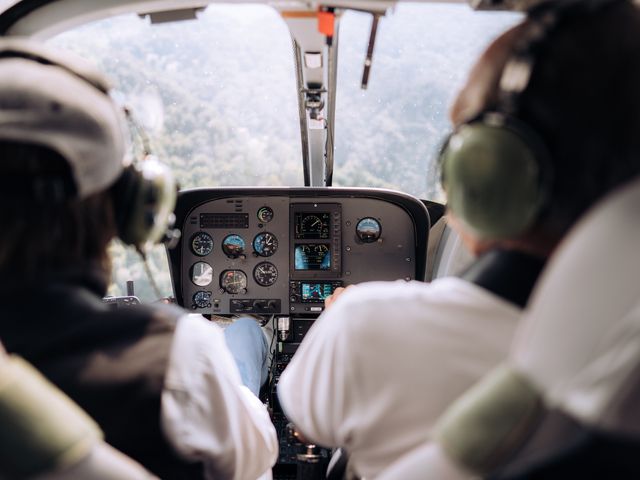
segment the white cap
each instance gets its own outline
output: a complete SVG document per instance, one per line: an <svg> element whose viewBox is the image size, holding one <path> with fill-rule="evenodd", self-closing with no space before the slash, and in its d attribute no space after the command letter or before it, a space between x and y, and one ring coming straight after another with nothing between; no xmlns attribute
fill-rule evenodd
<svg viewBox="0 0 640 480"><path fill-rule="evenodd" d="M28 39L0 39L0 140L40 145L51 149L61 155L70 165L78 196L82 198L105 189L115 182L123 168L126 146L123 114L109 95L110 84L97 69L81 58L54 50L43 44Z"/></svg>

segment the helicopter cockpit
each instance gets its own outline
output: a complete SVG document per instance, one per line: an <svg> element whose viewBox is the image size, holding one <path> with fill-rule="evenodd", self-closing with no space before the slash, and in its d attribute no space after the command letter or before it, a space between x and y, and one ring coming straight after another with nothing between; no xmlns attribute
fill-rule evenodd
<svg viewBox="0 0 640 480"><path fill-rule="evenodd" d="M523 18L521 11L536 1L404 1L192 0L103 0L88 2L72 0L12 0L0 3L0 36L30 36L89 59L116 82L116 101L131 111L131 148L135 157L157 156L170 166L180 185L173 229L167 246L146 250L143 262L136 252L116 243L110 249L114 265L112 282L105 302L116 308L163 299L222 325L239 316L251 315L273 331L269 380L259 396L268 406L278 435L279 455L273 470L274 479L311 478L325 474L332 451L299 441L276 396L280 376L336 289L375 280L424 281L460 271L470 260L455 233L447 226L437 160L440 145L449 129L447 108L476 57L494 37Z"/></svg>

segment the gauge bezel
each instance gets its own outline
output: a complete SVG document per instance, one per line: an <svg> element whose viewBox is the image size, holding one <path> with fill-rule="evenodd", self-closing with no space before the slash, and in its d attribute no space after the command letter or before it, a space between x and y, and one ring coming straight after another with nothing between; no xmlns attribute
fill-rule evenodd
<svg viewBox="0 0 640 480"><path fill-rule="evenodd" d="M382 233L382 226L381 222L377 219L373 217L362 217L357 223L355 229L356 235L359 241L363 243L375 243L381 237ZM377 226L377 231L375 237L367 238L362 238L360 231L360 225L366 221L370 221L374 222Z"/></svg>
<svg viewBox="0 0 640 480"><path fill-rule="evenodd" d="M274 210L270 207L265 205L259 208L256 214L256 217L263 223L268 223L272 221L274 217ZM268 212L269 218L267 219L263 218L261 215L262 212Z"/></svg>
<svg viewBox="0 0 640 480"><path fill-rule="evenodd" d="M212 253L214 248L214 240L212 235L206 232L202 231L198 231L191 236L190 243L190 249L193 254L199 257L204 257ZM196 238L201 236L205 236L209 238L211 246L206 253L198 253L194 246L194 242Z"/></svg>
<svg viewBox="0 0 640 480"><path fill-rule="evenodd" d="M202 261L198 261L191 266L189 270L190 279L193 284L199 287L205 287L209 285L213 282L214 276L214 271L213 266L206 262ZM210 269L211 275L209 282L204 284L200 283L197 283L194 278L194 270L196 266L201 264L204 265Z"/></svg>
<svg viewBox="0 0 640 480"><path fill-rule="evenodd" d="M276 235L270 232L259 232L254 238L252 242L252 246L255 254L261 257L267 258L273 256L277 252L279 247L279 243L278 239ZM260 253L256 247L256 243L260 237L265 237L269 235L274 238L274 242L272 246L273 250L269 253L265 254L264 249Z"/></svg>
<svg viewBox="0 0 640 480"><path fill-rule="evenodd" d="M269 287L274 285L277 281L279 274L277 267L273 263L269 262L260 262L254 267L253 274L253 278L256 283L261 286L265 287ZM270 283L264 283L259 280L257 273L258 268L262 266L268 266L275 271L275 276Z"/></svg>
<svg viewBox="0 0 640 480"><path fill-rule="evenodd" d="M227 257L232 258L238 258L246 254L246 241L242 236L238 234L233 233L225 236L221 243L221 248L223 252ZM225 249L225 243L230 237L235 237L239 238L242 242L242 248L240 252L230 252Z"/></svg>
<svg viewBox="0 0 640 480"><path fill-rule="evenodd" d="M233 295L242 294L246 293L248 284L248 278L245 272L241 270L237 269L227 269L220 273L219 281L220 287L225 293ZM227 285L225 281L226 275L229 273L240 274L244 277L244 286L237 290L238 291L233 291L229 290Z"/></svg>
<svg viewBox="0 0 640 480"><path fill-rule="evenodd" d="M198 308L209 308L211 307L211 303L212 293L208 291L200 290L194 293L192 297L193 305ZM205 304L199 304L196 299L197 296L201 295L201 294L205 295L207 299L207 303Z"/></svg>

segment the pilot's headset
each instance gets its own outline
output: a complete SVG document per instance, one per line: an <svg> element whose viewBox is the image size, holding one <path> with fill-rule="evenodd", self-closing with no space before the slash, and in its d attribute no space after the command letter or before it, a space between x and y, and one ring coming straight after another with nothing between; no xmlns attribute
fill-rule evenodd
<svg viewBox="0 0 640 480"><path fill-rule="evenodd" d="M555 2L544 2L528 14L529 20L511 56L506 63L500 79L497 104L493 110L483 112L458 127L443 143L439 156L442 184L448 198L448 207L470 232L482 239L512 238L524 232L534 224L549 201L553 179L553 164L545 143L536 131L517 117L521 97L530 83L537 56L552 32L561 27L565 19L589 15L607 5L626 0L559 0Z"/></svg>
<svg viewBox="0 0 640 480"><path fill-rule="evenodd" d="M71 173L71 188L60 188L55 177L45 179L49 183L44 189L40 181L36 193L45 196L44 201L58 201L70 198L85 198L95 193L109 189L112 195L119 238L125 243L134 246L141 252L146 247L161 240L173 223L177 189L171 171L156 160L131 160L124 109L118 107L109 94L110 85L107 79L91 65L80 58L28 39L9 38L0 40L0 140L42 146L57 153L68 163Z"/></svg>

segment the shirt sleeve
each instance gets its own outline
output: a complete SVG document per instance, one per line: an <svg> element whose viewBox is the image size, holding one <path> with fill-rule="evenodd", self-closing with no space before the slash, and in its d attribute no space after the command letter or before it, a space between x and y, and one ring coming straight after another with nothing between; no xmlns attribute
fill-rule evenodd
<svg viewBox="0 0 640 480"><path fill-rule="evenodd" d="M204 462L206 478L252 480L259 478L270 478L270 468L277 459L278 446L276 433L266 408L252 392L242 384L239 373L232 356L225 343L222 329L198 315L187 315L179 319L175 333L162 395L161 412L162 427L168 440L177 451L186 458Z"/></svg>
<svg viewBox="0 0 640 480"><path fill-rule="evenodd" d="M347 325L342 320L346 313L340 297L315 323L309 331L292 360L281 376L278 385L278 396L284 412L306 438L326 447L344 446L344 441L348 434L345 430L349 428L346 420L353 404L359 404L354 397L357 392L357 381L352 374L353 360L350 355Z"/></svg>

